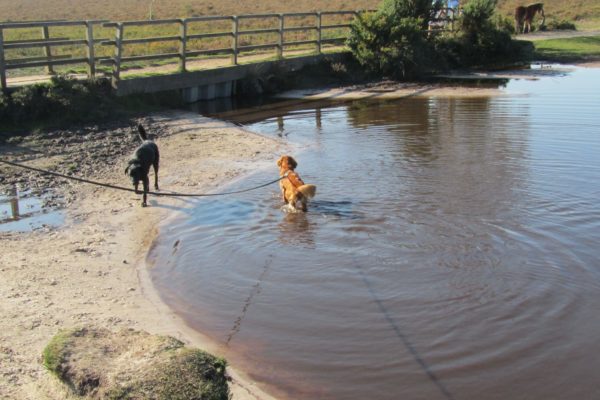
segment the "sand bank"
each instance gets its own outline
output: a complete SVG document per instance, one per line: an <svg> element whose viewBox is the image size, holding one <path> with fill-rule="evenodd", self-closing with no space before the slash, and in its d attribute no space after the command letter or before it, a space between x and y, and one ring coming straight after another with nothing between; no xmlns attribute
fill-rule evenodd
<svg viewBox="0 0 600 400"><path fill-rule="evenodd" d="M148 208L140 207L140 195L83 184L66 185L61 189L70 200L65 212L65 224L57 228L47 227L30 232L0 233L1 250L0 259L0 398L21 399L63 399L65 394L41 364L41 352L49 340L59 329L87 325L94 325L113 329L132 328L158 334L167 334L218 355L218 348L208 339L186 327L160 300L149 281L145 264L145 257L160 228L160 222L190 205L188 200L150 196ZM169 134L156 139L161 151L160 187L162 191L205 192L276 160L285 147L278 141L245 131L233 125L185 112L170 112L151 116L157 126ZM121 155L113 163L92 169L85 177L123 186L130 185L123 171L129 155ZM271 399L256 384L231 367L233 399ZM27 164L41 166L51 164L42 152L34 152L27 160ZM11 151L15 159L23 159L19 152ZM92 157L96 150L89 148Z"/></svg>

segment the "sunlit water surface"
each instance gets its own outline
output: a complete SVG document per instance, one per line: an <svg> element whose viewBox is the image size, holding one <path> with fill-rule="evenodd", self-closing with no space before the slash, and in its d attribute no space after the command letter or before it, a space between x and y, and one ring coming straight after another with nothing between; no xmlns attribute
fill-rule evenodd
<svg viewBox="0 0 600 400"><path fill-rule="evenodd" d="M279 396L298 399L600 399L600 149L600 69L576 69L566 75L508 82L504 96L469 99L451 98L408 98L395 101L310 105L294 108L273 106L267 119L246 124L250 130L285 137L297 147L298 172L305 182L318 185L317 197L306 214L283 213L276 185L246 194L200 201L190 212L165 228L150 258L156 262L151 276L166 301L192 325L220 343L226 356ZM261 171L236 184L237 189L272 180L277 171L274 158L272 169ZM240 121L252 121L251 111L240 109Z"/></svg>

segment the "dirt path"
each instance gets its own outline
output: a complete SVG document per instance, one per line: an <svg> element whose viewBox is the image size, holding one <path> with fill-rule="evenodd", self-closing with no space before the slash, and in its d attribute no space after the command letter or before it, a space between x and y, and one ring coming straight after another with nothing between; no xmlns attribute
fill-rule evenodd
<svg viewBox="0 0 600 400"><path fill-rule="evenodd" d="M519 40L526 40L534 42L538 40L556 39L573 38L577 37L596 36L600 36L600 30L586 31L580 31L563 30L559 31L542 31L526 34L521 34L514 37Z"/></svg>

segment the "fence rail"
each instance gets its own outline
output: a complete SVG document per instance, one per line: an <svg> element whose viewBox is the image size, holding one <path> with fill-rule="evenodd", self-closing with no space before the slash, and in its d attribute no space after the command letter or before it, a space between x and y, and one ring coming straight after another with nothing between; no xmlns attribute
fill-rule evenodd
<svg viewBox="0 0 600 400"><path fill-rule="evenodd" d="M185 72L190 58L211 55L230 56L232 65L237 65L240 52L273 49L277 58L282 58L285 49L302 46L313 46L316 53L322 53L324 45L340 43L347 39L347 29L351 26L349 19L371 10L356 11L336 11L196 17L177 19L112 22L108 21L49 21L0 23L0 88L7 89L7 71L35 67L45 67L48 73L54 73L53 66L87 64L87 78L95 77L98 65L108 65L112 67L111 76L113 87L117 87L124 63L155 60L178 59L179 72ZM125 48L134 45L150 45L172 43L170 50L152 54L125 54ZM128 38L125 34L135 27L151 27L160 26L169 31L166 35ZM60 29L67 27L83 27L85 38L68 38L62 31L58 37L51 37L49 28ZM7 33L28 29L38 29L42 37L11 40L5 40ZM216 38L218 47L210 49L190 48L190 42ZM43 56L22 55L25 49L43 49ZM95 45L108 50L112 49L112 56L97 56ZM198 22L207 24L206 29L200 33L190 33L192 26L197 27ZM59 54L53 50L72 50L79 47L79 54ZM99 31L106 31L114 28L112 37L100 37ZM20 58L7 58L7 51L19 52ZM265 20L273 21L273 26L264 27ZM223 46L222 40L230 40L230 46ZM338 18L325 24L324 19ZM252 42L249 38L256 39L259 43ZM229 23L231 28L222 27Z"/></svg>

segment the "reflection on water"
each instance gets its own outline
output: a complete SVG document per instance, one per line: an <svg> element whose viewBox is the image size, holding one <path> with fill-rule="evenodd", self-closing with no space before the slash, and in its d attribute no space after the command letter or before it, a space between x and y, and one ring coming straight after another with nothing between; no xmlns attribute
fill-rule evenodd
<svg viewBox="0 0 600 400"><path fill-rule="evenodd" d="M315 104L315 108L286 104L261 110L262 119L252 119L253 110L239 110L240 120L253 122L249 128L303 145L308 149L295 155L304 181L318 185L318 195L305 214L282 213L277 186L233 197L200 201L191 218L173 223L151 256L156 262L152 278L166 301L192 325L222 344L225 355L281 396L296 399L567 399L600 398L600 383L597 379L600 323L595 314L600 305L600 251L599 161L600 147L600 70L578 69L563 77L548 76L538 81L510 81L506 90L515 95L490 98L409 98L396 101ZM273 160L273 170L257 172L249 181L264 182L278 172Z"/></svg>
<svg viewBox="0 0 600 400"><path fill-rule="evenodd" d="M62 224L64 218L61 212L55 210L49 211L43 207L43 199L31 196L26 193L19 193L17 187L13 186L8 196L0 196L0 231L8 232L9 231L30 231L45 226L57 226Z"/></svg>

